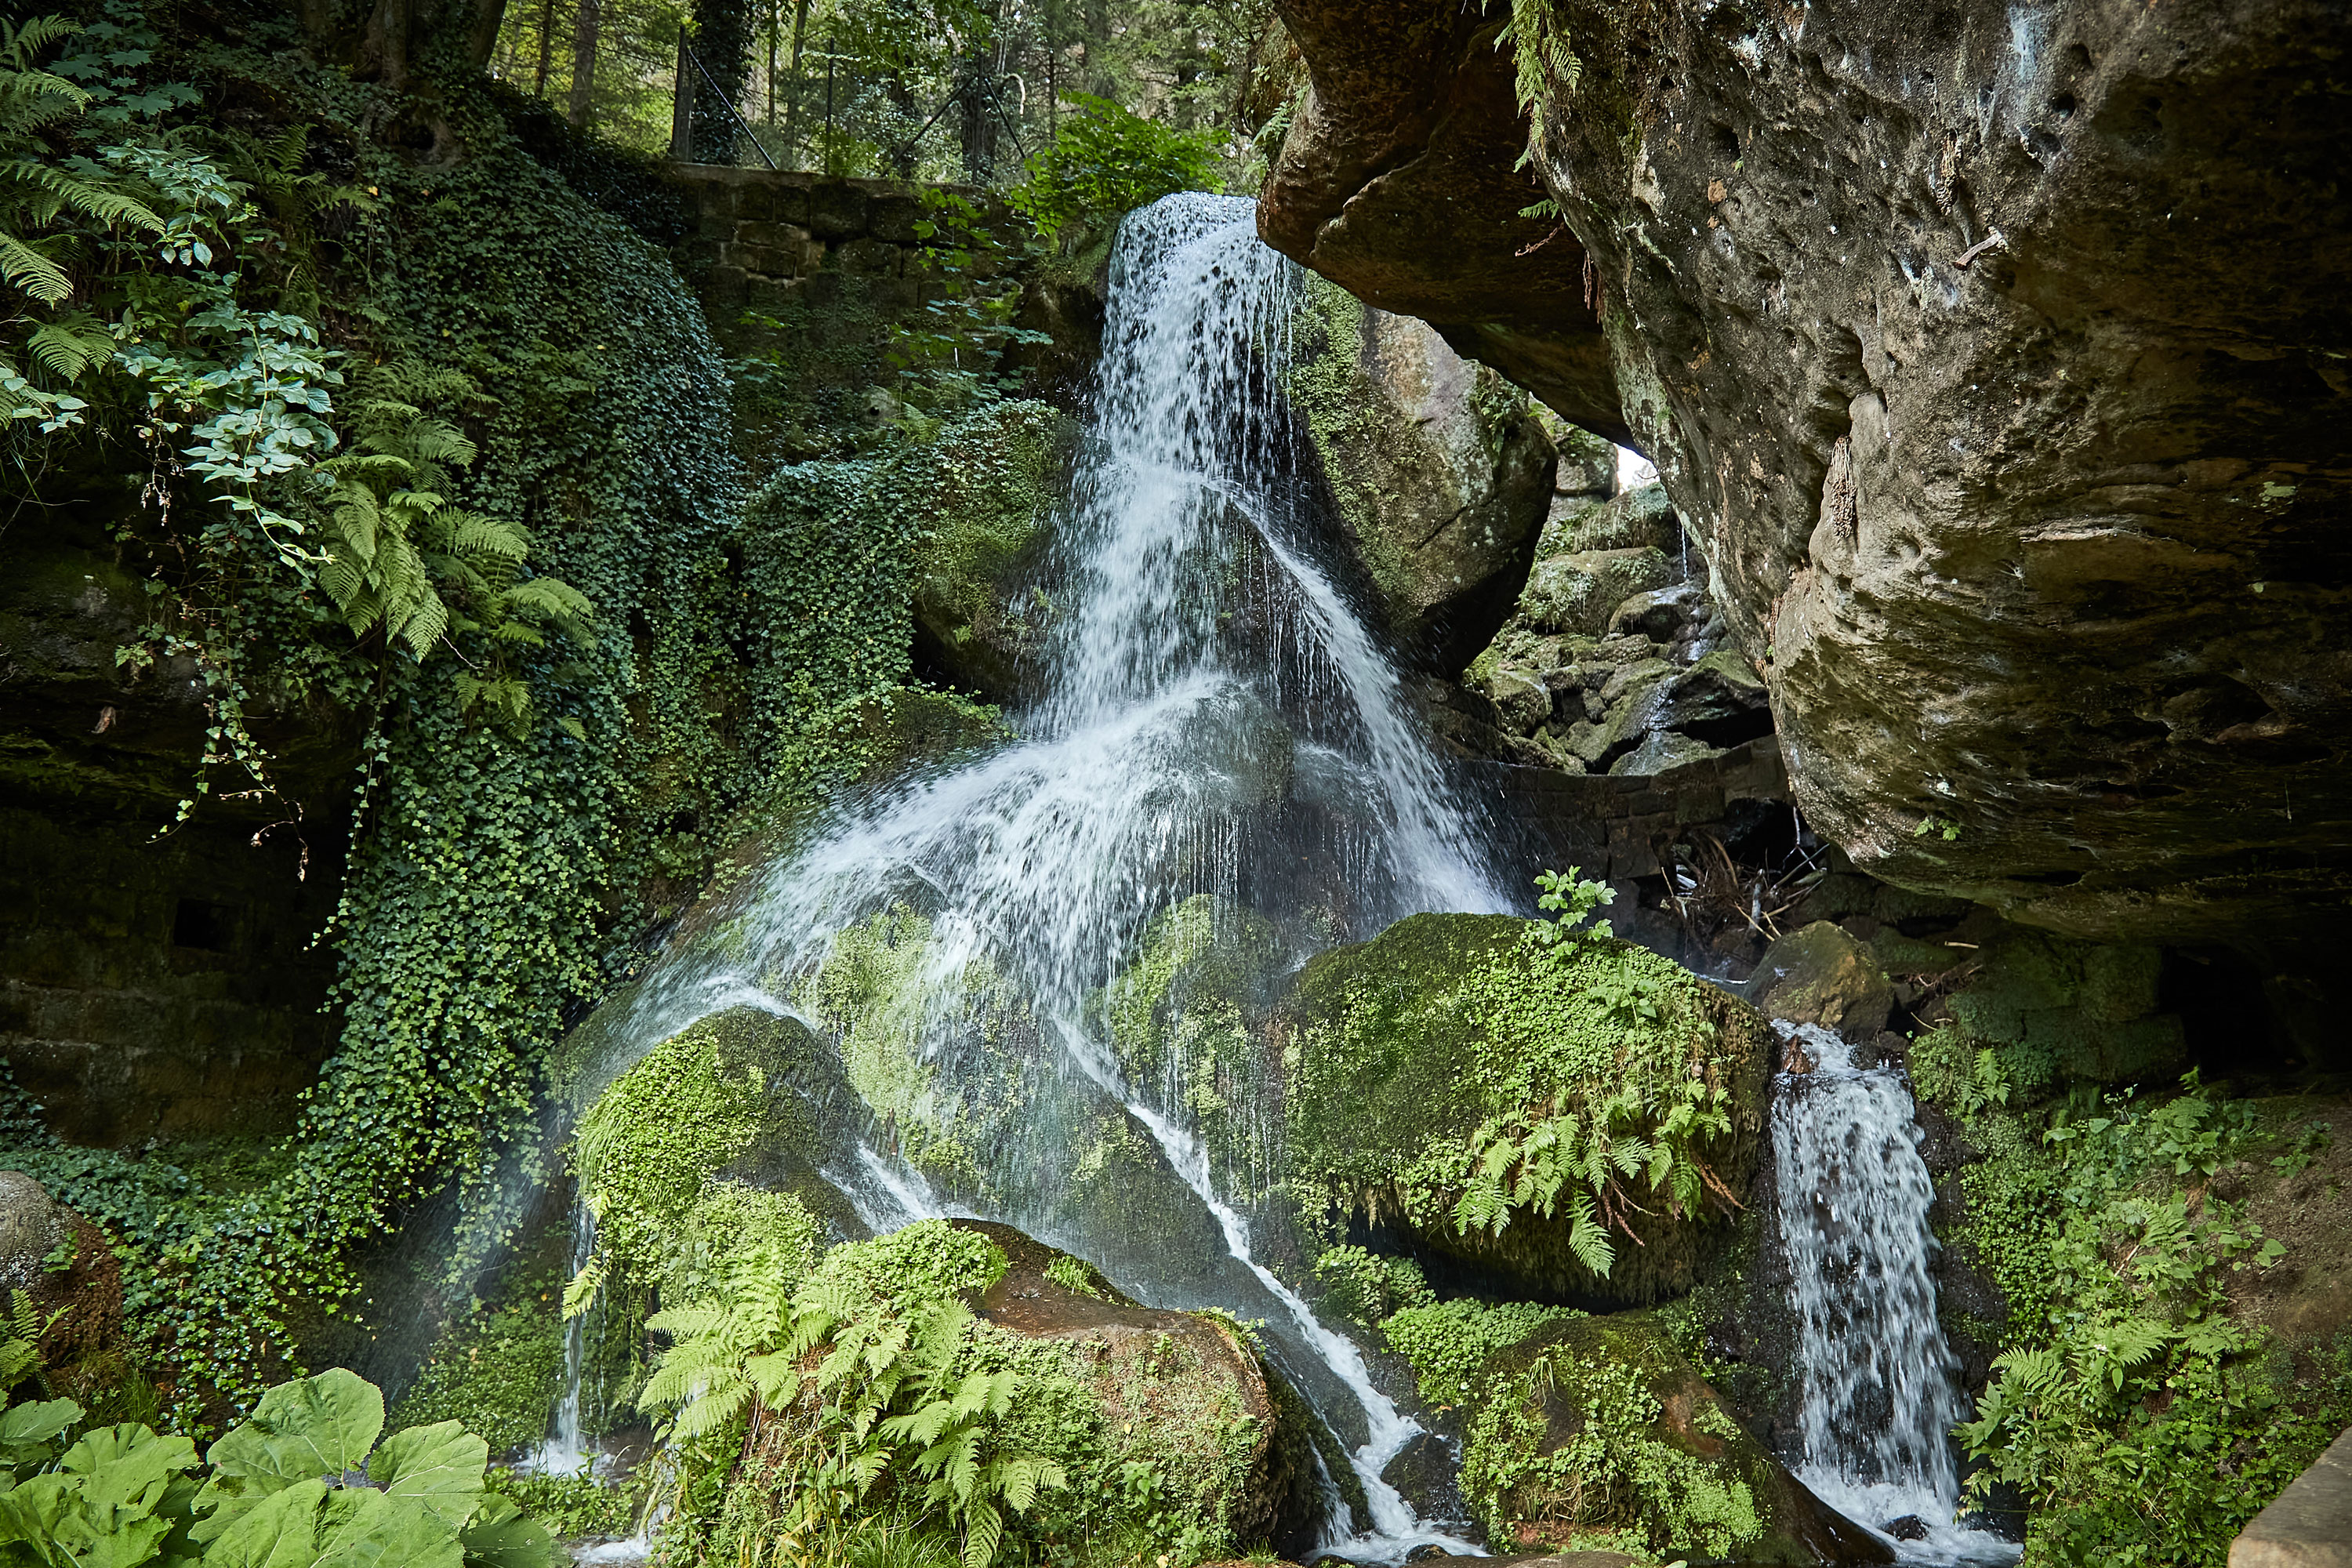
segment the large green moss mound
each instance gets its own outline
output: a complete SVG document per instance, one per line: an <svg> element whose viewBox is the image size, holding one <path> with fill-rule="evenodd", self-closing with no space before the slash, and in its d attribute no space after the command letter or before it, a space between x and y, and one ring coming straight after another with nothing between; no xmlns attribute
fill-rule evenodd
<svg viewBox="0 0 2352 1568"><path fill-rule="evenodd" d="M1467 1436L1461 1481L1463 1492L1498 1551L1549 1551L1597 1546L1759 1565L1892 1562L1889 1549L1819 1501L1734 1420L1712 1389L1649 1311L1592 1317L1559 1309L1458 1300L1401 1310L1383 1325L1391 1344L1413 1364L1424 1400L1460 1410Z"/></svg>
<svg viewBox="0 0 2352 1568"><path fill-rule="evenodd" d="M1613 938L1506 916L1420 915L1398 923L1371 942L1323 954L1305 969L1281 1017L1289 1160L1296 1184L1333 1208L1402 1225L1424 1246L1515 1278L1532 1292L1601 1303L1645 1303L1690 1288L1704 1251L1728 1227L1708 1226L1742 1205L1756 1160L1771 1052L1762 1016L1657 955Z"/></svg>

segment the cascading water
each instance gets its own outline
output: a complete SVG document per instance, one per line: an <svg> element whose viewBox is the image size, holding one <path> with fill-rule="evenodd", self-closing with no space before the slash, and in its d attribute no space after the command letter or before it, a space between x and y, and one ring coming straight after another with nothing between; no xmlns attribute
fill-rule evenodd
<svg viewBox="0 0 2352 1568"><path fill-rule="evenodd" d="M1116 247L1098 400L1049 577L1060 606L1045 696L1020 718L1021 743L854 808L768 874L719 943L676 954L644 986L620 1034L622 1060L707 1013L743 1002L806 1009L806 985L846 928L879 918L921 921L920 969L891 1028L923 1081L891 1110L950 1122L1008 1081L1022 1111L974 1156L986 1172L973 1205L1087 1257L1139 1298L1170 1307L1215 1306L1264 1321L1277 1360L1349 1442L1373 1517L1364 1535L1339 1526L1330 1543L1354 1557L1394 1561L1421 1542L1475 1550L1423 1523L1381 1472L1419 1429L1376 1387L1360 1353L1253 1256L1245 1209L1264 1194L1222 1192L1183 1096L1158 1078L1132 1083L1104 1037L1099 1002L1152 916L1198 894L1272 915L1292 960L1422 910L1504 909L1463 828L1465 814L1402 709L1398 678L1312 553L1310 520L1297 515L1280 378L1297 275L1257 239L1248 202L1183 195L1129 217ZM1080 1131L1108 1118L1146 1130L1162 1155L1150 1235L1128 1235L1069 1204ZM943 1208L918 1173L862 1131L841 1142L824 1171L879 1228ZM1025 1054L971 1045L974 988L1020 995ZM867 1093L855 1039L843 1047L850 1080Z"/></svg>
<svg viewBox="0 0 2352 1568"><path fill-rule="evenodd" d="M1850 1048L1835 1033L1816 1025L1775 1026L1811 1060L1810 1071L1781 1073L1776 1080L1770 1121L1782 1241L1791 1282L1801 1451L1795 1472L1818 1496L1849 1518L1878 1531L1899 1524L1894 1542L1905 1561L1948 1563L2013 1562L2016 1548L1958 1523L1958 1481L1948 1436L1963 1413L1956 1363L1940 1327L1931 1263L1937 1245L1927 1219L1934 1186L1921 1153L1913 1098L1899 1068L1857 1069Z"/></svg>

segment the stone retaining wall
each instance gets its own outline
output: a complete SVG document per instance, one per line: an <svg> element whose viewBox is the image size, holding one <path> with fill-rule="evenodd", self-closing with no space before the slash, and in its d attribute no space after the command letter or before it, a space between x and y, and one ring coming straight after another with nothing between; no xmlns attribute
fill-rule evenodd
<svg viewBox="0 0 2352 1568"><path fill-rule="evenodd" d="M824 305L840 299L846 279L865 279L874 304L908 310L925 299L924 241L915 226L926 215L919 186L908 183L719 166L678 167L672 177L690 195L699 215L695 232L674 249L679 264L718 323L730 321L746 308L769 313L793 300ZM974 187L937 186L979 205L983 221L993 224L1010 217L1000 200Z"/></svg>
<svg viewBox="0 0 2352 1568"><path fill-rule="evenodd" d="M1727 834L1743 830L1757 804L1784 805L1788 798L1786 773L1775 738L1767 736L1711 757L1649 775L1576 775L1552 769L1484 762L1462 763L1496 806L1501 820L1496 825L1519 858L1547 857L1554 869L1574 861L1587 875L1617 883L1663 874L1656 850L1682 833L1700 828Z"/></svg>

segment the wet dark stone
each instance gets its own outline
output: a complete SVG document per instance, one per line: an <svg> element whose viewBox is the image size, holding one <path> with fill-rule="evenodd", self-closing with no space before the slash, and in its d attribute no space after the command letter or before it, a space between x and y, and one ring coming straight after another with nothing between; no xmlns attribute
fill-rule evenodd
<svg viewBox="0 0 2352 1568"><path fill-rule="evenodd" d="M1924 1541L1929 1533L1927 1525L1916 1515L1906 1515L1887 1522L1881 1527L1885 1534L1902 1541Z"/></svg>

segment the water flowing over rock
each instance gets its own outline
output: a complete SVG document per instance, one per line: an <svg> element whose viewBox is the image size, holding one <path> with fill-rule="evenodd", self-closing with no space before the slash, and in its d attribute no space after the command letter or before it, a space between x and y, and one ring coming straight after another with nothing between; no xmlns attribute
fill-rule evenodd
<svg viewBox="0 0 2352 1568"><path fill-rule="evenodd" d="M840 806L698 928L600 1028L603 1077L708 1013L739 1004L804 1018L827 1045L865 1111L824 1126L823 1172L877 1232L945 1212L986 1215L1083 1256L1156 1308L1216 1306L1263 1321L1270 1356L1340 1434L1365 1517L1335 1519L1329 1545L1391 1561L1416 1544L1466 1545L1421 1520L1381 1472L1421 1430L1376 1384L1361 1355L1255 1255L1254 1226L1274 1218L1263 1163L1212 1157L1208 1131L1254 1137L1264 1077L1220 1046L1186 980L1205 955L1243 949L1286 963L1421 909L1498 910L1465 810L1407 715L1399 679L1329 574L1298 494L1282 383L1299 274L1255 239L1244 203L1181 195L1129 218L1115 251L1097 413L1078 449L1069 510L1038 571L1053 575L1056 605L1040 694L1013 716L1020 742Z"/></svg>
<svg viewBox="0 0 2352 1568"><path fill-rule="evenodd" d="M2030 922L2097 939L2238 942L2275 965L2341 940L2351 686L2341 521L2352 336L2344 211L2326 195L2352 148L2332 86L2352 35L2341 6L2253 0L2180 15L2083 1L2030 11L1966 4L1936 14L1845 3L1775 11L1625 11L1575 0L1546 9L1536 170L1591 268L1582 288L1538 279L1487 309L1522 321L1591 289L1604 321L1625 419L1699 544L1741 650L1769 663L1773 706L1806 818L1877 877L1989 901ZM1354 209L1413 181L1475 99L1495 116L1486 55L1447 51L1472 16L1428 0L1349 6L1294 0L1282 9L1317 86L1260 206L1268 239L1370 298L1381 298L1400 256L1431 257L1423 235L1355 221ZM1465 235L1517 211L1494 185L1517 147L1496 137L1484 180L1454 177ZM1447 279L1517 281L1472 247L1439 252ZM1549 329L1561 352L1589 352L1580 321ZM1373 70L1389 39L1429 41Z"/></svg>
<svg viewBox="0 0 2352 1568"><path fill-rule="evenodd" d="M1955 1524L1960 1486L1948 1434L1962 1414L1956 1363L1941 1327L1931 1261L1937 1245L1927 1221L1934 1186L1920 1153L1910 1091L1898 1068L1857 1069L1843 1040L1820 1025L1777 1025L1808 1060L1809 1071L1780 1076L1771 1122L1779 1215L1791 1285L1796 1331L1794 1370L1801 1385L1799 1477L1842 1513L1896 1539L1930 1541L1949 1560L2008 1555L2000 1544ZM1897 1533L1887 1526L1907 1520L1920 1528Z"/></svg>

